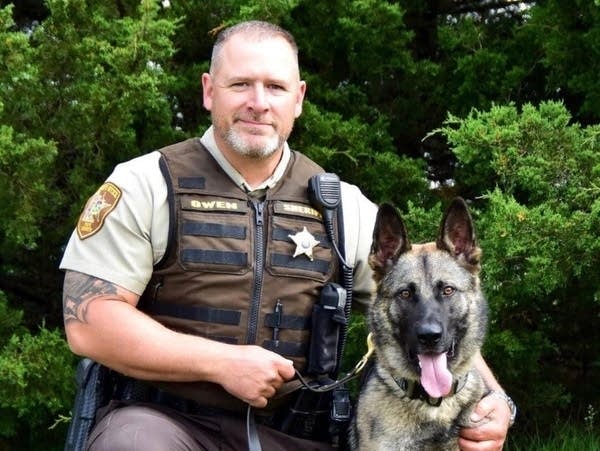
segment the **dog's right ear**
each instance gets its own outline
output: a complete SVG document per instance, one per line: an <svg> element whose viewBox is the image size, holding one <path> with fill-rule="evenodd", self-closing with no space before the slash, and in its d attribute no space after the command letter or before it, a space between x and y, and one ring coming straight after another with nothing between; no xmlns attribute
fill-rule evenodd
<svg viewBox="0 0 600 451"><path fill-rule="evenodd" d="M396 262L401 253L405 252L411 248L407 235L406 228L400 216L392 205L385 203L379 207L373 233L373 239L369 259L369 263L375 274L377 280L381 278L392 264Z"/></svg>

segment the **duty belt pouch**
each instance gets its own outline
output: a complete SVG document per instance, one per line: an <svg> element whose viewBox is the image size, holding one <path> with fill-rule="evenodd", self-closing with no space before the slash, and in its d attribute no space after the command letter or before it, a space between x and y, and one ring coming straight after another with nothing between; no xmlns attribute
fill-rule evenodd
<svg viewBox="0 0 600 451"><path fill-rule="evenodd" d="M333 373L337 365L340 334L340 327L346 324L344 309L346 298L346 290L338 284L334 283L329 283L323 287L320 298L319 303L314 305L312 315L311 341L310 343L307 370L309 374L321 375Z"/></svg>
<svg viewBox="0 0 600 451"><path fill-rule="evenodd" d="M282 433L305 439L317 441L329 441L330 437L329 422L330 418L331 392L314 392L305 387L299 390L292 407L288 409L279 429ZM321 384L314 382L313 385L317 387Z"/></svg>
<svg viewBox="0 0 600 451"><path fill-rule="evenodd" d="M335 388L332 392L330 420L330 430L331 442L334 447L343 450L349 449L347 441L348 429L352 413L352 406L350 398L350 390L343 384Z"/></svg>

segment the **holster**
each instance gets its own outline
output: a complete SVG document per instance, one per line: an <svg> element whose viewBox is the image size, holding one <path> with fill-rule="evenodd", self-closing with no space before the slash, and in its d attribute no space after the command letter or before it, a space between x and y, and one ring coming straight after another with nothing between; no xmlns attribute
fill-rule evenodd
<svg viewBox="0 0 600 451"><path fill-rule="evenodd" d="M112 384L110 380L110 370L106 367L88 358L84 358L79 362L76 373L77 392L74 405L71 422L69 426L64 451L79 451L84 450L89 434L96 421L96 413L98 409L106 404L110 398L112 389Z"/></svg>

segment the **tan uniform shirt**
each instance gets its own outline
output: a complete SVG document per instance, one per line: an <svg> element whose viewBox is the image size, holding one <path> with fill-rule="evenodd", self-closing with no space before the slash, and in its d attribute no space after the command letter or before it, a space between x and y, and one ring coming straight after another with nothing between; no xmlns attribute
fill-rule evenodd
<svg viewBox="0 0 600 451"><path fill-rule="evenodd" d="M166 184L159 167L160 152L155 151L117 165L107 181L117 186L121 193L112 211L103 218L103 223L90 235L82 239L76 231L72 233L59 268L77 271L111 282L139 295L144 291L153 271L153 265L161 259L167 246L169 219L169 209ZM342 182L341 191L344 216L345 249L347 262L354 267L354 298L363 303L368 302L374 287L371 272L367 260L370 248L377 207L365 197L356 186ZM239 172L233 168L216 147L212 126L202 136L201 141L233 181L244 189L250 191L249 186ZM282 158L272 176L249 194L260 196L281 179L290 158L290 150L286 143ZM93 196L86 206L86 213L90 213Z"/></svg>

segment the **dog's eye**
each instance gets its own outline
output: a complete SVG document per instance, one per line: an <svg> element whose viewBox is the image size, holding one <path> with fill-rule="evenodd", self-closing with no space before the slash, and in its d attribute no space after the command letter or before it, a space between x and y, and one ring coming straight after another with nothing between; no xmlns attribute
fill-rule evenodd
<svg viewBox="0 0 600 451"><path fill-rule="evenodd" d="M398 297L403 300L407 300L411 298L411 291L407 289L403 289L398 292Z"/></svg>
<svg viewBox="0 0 600 451"><path fill-rule="evenodd" d="M444 296L450 296L454 294L456 290L453 286L446 285L445 287L444 285L442 292Z"/></svg>

